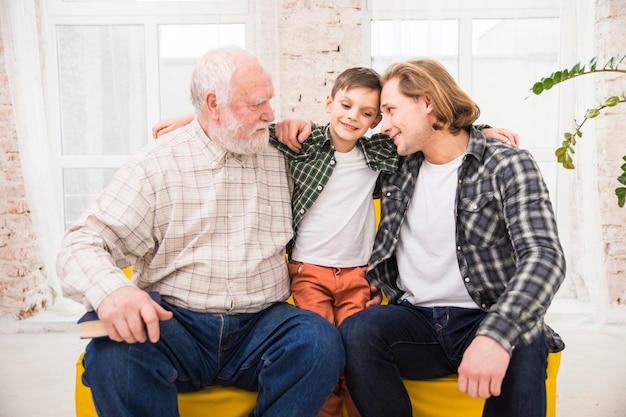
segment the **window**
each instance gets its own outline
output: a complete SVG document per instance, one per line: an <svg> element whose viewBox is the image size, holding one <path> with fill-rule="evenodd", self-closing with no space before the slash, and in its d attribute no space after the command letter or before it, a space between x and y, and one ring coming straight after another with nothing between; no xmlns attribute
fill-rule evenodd
<svg viewBox="0 0 626 417"><path fill-rule="evenodd" d="M55 143L54 165L61 174L62 211L66 229L76 220L104 187L127 158L151 140L150 127L162 118L193 112L189 97L189 87L191 72L197 58L208 49L224 44L233 44L246 47L250 14L247 1L152 1L130 0L114 2L91 0L51 0L43 9L46 13L46 31L42 36L42 43L48 43L44 50L50 72L46 100L51 116L51 137Z"/></svg>
<svg viewBox="0 0 626 417"><path fill-rule="evenodd" d="M458 46L458 21L450 19L444 20L372 20L371 25L371 46L372 68L381 73L392 63L418 57L428 57L436 59L446 66L453 76L457 77Z"/></svg>
<svg viewBox="0 0 626 417"><path fill-rule="evenodd" d="M558 127L553 121L558 119L559 109L558 95L545 96L540 100L527 99L529 89L536 80L558 68L562 52L559 37L563 19L567 19L566 2L528 0L524 5L518 2L495 2L488 0L476 0L472 2L451 2L415 3L399 0L370 0L371 26L370 50L372 67L382 73L390 63L418 57L430 57L442 62L463 88L481 107L480 123L488 123L496 127L505 127L520 134L521 147L528 149L538 161L556 206L560 171L553 153L559 137Z"/></svg>
<svg viewBox="0 0 626 417"><path fill-rule="evenodd" d="M193 113L189 98L189 87L191 74L196 58L209 49L226 43L245 47L245 23L233 23L231 24L166 24L158 26L159 46L159 92L160 114L166 117L186 113Z"/></svg>
<svg viewBox="0 0 626 417"><path fill-rule="evenodd" d="M535 81L559 67L559 42L545 42L546 39L559 39L560 19L556 17L547 18L494 19L473 19L472 24L472 81L471 88L473 99L481 106L481 121L504 127L508 127L520 134L521 146L532 152L550 189L553 201L556 201L559 168L554 154L560 135L558 127L553 121L558 119L559 107L557 94L547 95L540 100L535 97L528 98L528 91Z"/></svg>

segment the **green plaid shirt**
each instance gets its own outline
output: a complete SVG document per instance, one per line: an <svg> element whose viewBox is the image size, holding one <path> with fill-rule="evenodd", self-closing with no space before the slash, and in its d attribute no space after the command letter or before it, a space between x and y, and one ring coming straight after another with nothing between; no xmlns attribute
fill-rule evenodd
<svg viewBox="0 0 626 417"><path fill-rule="evenodd" d="M316 126L308 139L303 142L301 150L297 153L292 151L286 146L277 141L275 135L275 127L272 123L270 127L270 142L284 153L287 159L289 169L293 177L294 187L292 198L292 209L294 234L297 235L297 227L304 216L313 205L325 187L336 166L335 151L329 131L329 125L323 126ZM381 134L375 134L371 138L361 137L355 145L363 152L367 166L374 171L396 172L398 165L398 157L395 146L388 136Z"/></svg>

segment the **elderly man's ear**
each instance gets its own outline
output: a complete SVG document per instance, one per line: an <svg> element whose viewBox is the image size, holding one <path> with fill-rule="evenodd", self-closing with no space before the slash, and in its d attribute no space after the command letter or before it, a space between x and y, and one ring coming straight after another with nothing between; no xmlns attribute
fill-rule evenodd
<svg viewBox="0 0 626 417"><path fill-rule="evenodd" d="M208 92L205 98L205 103L208 116L214 120L218 121L220 117L220 110L219 106L217 102L217 98L214 92Z"/></svg>

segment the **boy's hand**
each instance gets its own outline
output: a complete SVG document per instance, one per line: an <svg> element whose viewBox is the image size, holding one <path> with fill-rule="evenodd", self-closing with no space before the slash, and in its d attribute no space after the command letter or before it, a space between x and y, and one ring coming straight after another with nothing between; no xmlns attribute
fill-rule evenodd
<svg viewBox="0 0 626 417"><path fill-rule="evenodd" d="M285 145L294 152L299 152L302 146L301 143L309 137L312 131L311 122L301 119L286 119L276 124L276 137L279 142Z"/></svg>
<svg viewBox="0 0 626 417"><path fill-rule="evenodd" d="M159 321L172 319L173 313L166 310L152 299L147 293L133 286L126 286L116 290L105 298L98 308L98 317L103 321L110 339L120 342L133 343L146 341L146 329L151 342L156 343L160 337Z"/></svg>
<svg viewBox="0 0 626 417"><path fill-rule="evenodd" d="M498 140L502 142L507 143L515 147L519 147L519 137L517 133L508 130L503 128L486 128L482 130L484 136Z"/></svg>

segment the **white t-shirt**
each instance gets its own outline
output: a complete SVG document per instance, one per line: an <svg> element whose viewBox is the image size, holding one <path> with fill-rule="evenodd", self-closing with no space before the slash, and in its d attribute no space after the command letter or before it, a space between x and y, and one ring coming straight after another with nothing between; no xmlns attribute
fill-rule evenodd
<svg viewBox="0 0 626 417"><path fill-rule="evenodd" d="M424 160L416 183L416 188L406 214L406 218L401 228L399 242L397 248L397 259L399 272L398 287L406 292L403 298L415 305L431 307L443 305L472 308L477 308L464 286L458 265L456 253L454 208L458 177L457 171L465 155L448 163L439 165L432 164Z"/></svg>
<svg viewBox="0 0 626 417"><path fill-rule="evenodd" d="M296 240L292 253L292 259L299 261L323 266L342 267L352 267L366 265L371 254L375 235L375 215L372 196L378 174L367 166L362 152L356 145L352 150L346 153L335 152L336 166L325 188L299 224Z"/></svg>

